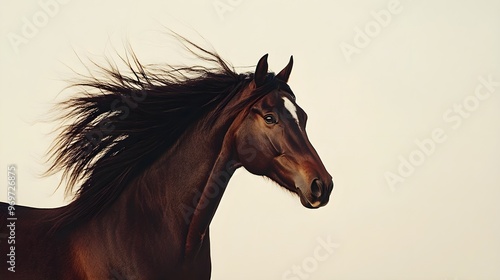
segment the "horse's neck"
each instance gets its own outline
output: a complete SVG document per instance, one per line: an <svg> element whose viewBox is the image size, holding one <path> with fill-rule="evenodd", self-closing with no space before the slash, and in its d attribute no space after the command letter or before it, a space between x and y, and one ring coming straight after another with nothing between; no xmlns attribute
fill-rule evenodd
<svg viewBox="0 0 500 280"><path fill-rule="evenodd" d="M152 249L175 250L186 256L196 254L202 244L205 233L219 203L225 188L236 167L230 149L223 143L229 124L223 125L218 124L218 128L202 134L195 130L189 131L170 149L146 171L135 179L118 200L111 211L107 212L102 224L106 224L119 229L141 228L133 231L123 230L123 239L129 239L131 234L142 234L155 232L158 242L168 243L163 245L156 243Z"/></svg>
<svg viewBox="0 0 500 280"><path fill-rule="evenodd" d="M201 248L208 232L208 227L213 217L228 183L235 170L239 167L239 163L233 158L232 151L228 142L224 141L215 161L210 171L208 179L206 180L202 189L201 196L197 203L193 205L191 222L190 220L185 246L185 256L187 259L194 258Z"/></svg>

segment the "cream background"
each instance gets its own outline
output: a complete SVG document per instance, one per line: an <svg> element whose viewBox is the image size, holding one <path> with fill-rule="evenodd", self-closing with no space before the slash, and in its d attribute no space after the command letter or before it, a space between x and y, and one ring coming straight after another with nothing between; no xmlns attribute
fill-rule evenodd
<svg viewBox="0 0 500 280"><path fill-rule="evenodd" d="M83 70L73 50L80 55L95 58L118 51L123 54L123 42L129 40L140 58L146 62L171 62L179 59L167 37L161 34L164 25L196 39L195 30L204 36L221 55L236 66L254 65L263 54L269 53L270 70L278 71L286 65L290 54L294 55L295 63L290 82L300 104L309 115L308 134L334 179L335 188L329 205L314 212L301 206L298 199L281 190L273 183L239 170L232 179L211 227L213 270L213 279L283 279L285 271L311 257L318 244L317 238L334 240L340 247L308 275L308 279L394 279L465 280L500 279L500 171L500 126L500 86L455 130L441 115L475 91L479 76L492 75L494 81L500 81L500 1L400 1L403 10L348 63L339 47L342 41L352 45L356 27L363 28L372 18L369 12L385 9L390 1L303 1L299 0L255 1L230 1L235 7L220 18L214 8L215 1L85 1L73 0L63 6L37 34L15 52L8 39L9 32L20 34L24 17L30 18L41 9L37 1L2 0L0 4L0 168L4 170L9 163L18 164L18 204L42 207L65 205L61 189L53 194L58 181L57 177L41 179L36 176L44 169L43 156L54 135L49 134L54 125L41 122L65 85L64 79L75 77L66 66ZM434 128L441 128L448 136L411 176L391 190L383 176L388 171L397 173L400 155L406 158L416 148L415 139L429 138ZM6 201L6 171L0 173L0 200Z"/></svg>

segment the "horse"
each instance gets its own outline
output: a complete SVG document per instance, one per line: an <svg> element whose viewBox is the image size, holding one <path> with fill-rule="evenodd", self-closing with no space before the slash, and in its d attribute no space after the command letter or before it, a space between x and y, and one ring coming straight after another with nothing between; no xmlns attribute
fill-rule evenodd
<svg viewBox="0 0 500 280"><path fill-rule="evenodd" d="M10 239L0 240L0 246L3 257L0 279L210 279L211 273L209 226L231 177L237 168L243 167L252 174L269 178L283 188L298 196L303 207L314 209L326 205L333 188L333 181L306 134L307 113L296 103L296 97L288 84L293 64L293 56L278 74L268 71L268 54L259 59L254 72L239 73L217 53L181 37L183 43L205 66L184 67L167 64L161 67L142 64L134 53L119 57L128 65L124 71L108 60L108 66L97 65L103 77L89 75L73 84L82 90L59 104L63 125L49 152L51 163L46 174L62 172L67 192L74 193L74 199L67 205L59 208L43 209L1 203L1 232ZM8 219L8 206L16 220ZM14 230L14 243L10 238Z"/></svg>

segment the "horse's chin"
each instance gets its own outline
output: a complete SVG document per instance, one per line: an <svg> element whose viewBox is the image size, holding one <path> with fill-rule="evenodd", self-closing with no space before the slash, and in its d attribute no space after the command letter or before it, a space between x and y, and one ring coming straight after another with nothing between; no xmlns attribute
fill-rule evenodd
<svg viewBox="0 0 500 280"><path fill-rule="evenodd" d="M323 204L322 202L318 200L319 201L312 202L300 191L301 190L297 188L296 192L298 195L300 199L301 204L305 207L309 209L317 209L325 205L327 204L325 203Z"/></svg>

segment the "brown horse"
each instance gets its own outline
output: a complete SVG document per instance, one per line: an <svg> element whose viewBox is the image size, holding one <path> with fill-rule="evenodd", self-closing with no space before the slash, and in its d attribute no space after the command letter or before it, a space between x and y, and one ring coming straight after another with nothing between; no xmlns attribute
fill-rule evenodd
<svg viewBox="0 0 500 280"><path fill-rule="evenodd" d="M268 73L267 54L260 59L254 73L238 74L217 54L182 38L185 47L211 66L177 67L167 65L162 68L141 65L133 54L123 58L130 70L129 76L117 70L115 64L100 68L105 78L88 77L76 86L84 89L82 93L62 103L65 121L70 123L64 126L52 149L54 162L49 172L62 171L68 182L67 192L78 186L75 199L67 206L54 209L39 209L22 206L14 206L15 221L7 221L7 203L1 205L1 232L5 237L15 235L14 243L9 239L0 239L2 259L0 279L210 279L211 271L209 226L230 178L236 169L242 166L251 173L268 177L286 189L298 195L302 204L308 208L317 208L327 204L333 185L332 179L306 135L307 115L296 103L294 94L287 83L292 68L293 60L278 74Z"/></svg>

